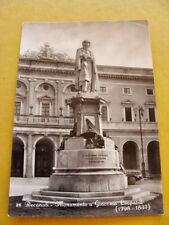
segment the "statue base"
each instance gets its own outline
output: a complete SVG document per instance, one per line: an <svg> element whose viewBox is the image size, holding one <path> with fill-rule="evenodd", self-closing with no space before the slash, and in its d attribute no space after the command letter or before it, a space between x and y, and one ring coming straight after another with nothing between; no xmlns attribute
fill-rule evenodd
<svg viewBox="0 0 169 225"><path fill-rule="evenodd" d="M116 170L110 169L111 170L100 168L95 169L89 168L81 169L60 169L53 173L49 179L49 185L47 189L42 189L38 192L34 192L30 195L25 195L22 200L34 203L41 203L56 204L65 207L67 203L78 203L78 207L82 207L86 205L97 207L97 203L101 206L105 204L108 206L113 204L117 205L122 203L127 205L130 203L127 201L137 201L143 203L155 199L159 195L148 191L141 190L140 188L128 188L126 175L122 172Z"/></svg>
<svg viewBox="0 0 169 225"><path fill-rule="evenodd" d="M52 175L49 180L49 186L48 190L52 191L79 192L104 192L115 191L125 189L127 188L127 179L126 175L121 172L111 170L104 171L93 171L89 169L85 172L77 172L77 170L73 172L61 172L52 174Z"/></svg>
<svg viewBox="0 0 169 225"><path fill-rule="evenodd" d="M120 168L119 163L119 158L118 151L115 150L115 146L114 141L109 138L103 138L105 147L101 148L85 149L85 138L81 137L72 137L65 141L65 148L67 149L58 152L58 162L56 170L51 176L49 180L49 190L62 191L79 192L102 191L100 192L119 190L127 188L127 177ZM81 149L78 148L81 147Z"/></svg>

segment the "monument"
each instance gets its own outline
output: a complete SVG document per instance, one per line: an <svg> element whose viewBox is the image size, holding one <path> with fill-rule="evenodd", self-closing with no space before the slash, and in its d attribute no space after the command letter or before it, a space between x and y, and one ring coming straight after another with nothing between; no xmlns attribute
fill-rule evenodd
<svg viewBox="0 0 169 225"><path fill-rule="evenodd" d="M114 141L109 138L103 137L101 117L101 105L105 103L105 100L99 97L97 90L98 90L98 77L97 70L93 53L89 50L90 42L86 40L82 42L83 47L78 49L76 55L75 69L76 77L75 83L78 94L70 99L67 99L67 103L74 109L74 127L70 134L70 136L64 143L64 147L58 152L58 165L56 170L50 178L49 187L50 191L61 191L72 192L72 198L76 192L81 192L87 196L87 193L102 192L104 196L104 192L119 190L127 188L127 179L125 174L120 169L118 152L115 149Z"/></svg>
<svg viewBox="0 0 169 225"><path fill-rule="evenodd" d="M127 177L123 170L121 169L119 159L119 153L116 149L113 139L103 136L101 116L101 106L107 101L99 96L98 91L99 83L96 65L93 53L89 50L90 42L86 40L82 42L82 48L77 49L75 64L75 73L76 77L75 82L77 93L74 97L67 99L67 104L73 108L74 112L74 126L70 133L70 135L66 140L62 142L57 154L57 167L49 179L49 184L47 189L43 189L38 192L34 192L27 200L31 201L54 202L60 200L67 202L92 202L96 200L105 201L119 200L124 199L130 200L140 197L140 192L139 188L128 190ZM148 192L141 192L142 197L148 195Z"/></svg>

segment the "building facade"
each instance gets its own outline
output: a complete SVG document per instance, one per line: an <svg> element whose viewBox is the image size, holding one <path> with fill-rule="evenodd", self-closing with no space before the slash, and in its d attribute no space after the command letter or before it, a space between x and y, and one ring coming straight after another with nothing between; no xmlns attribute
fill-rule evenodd
<svg viewBox="0 0 169 225"><path fill-rule="evenodd" d="M70 61L58 61L50 59L40 59L20 58L19 63L14 124L14 132L12 158L12 168L11 176L16 177L46 177L50 176L53 167L57 167L57 151L61 142L69 133L73 126L73 110L67 103L67 99L76 94L74 84L75 77L74 70L74 63ZM142 169L142 165L145 164L145 168L147 175L160 175L160 164L158 134L156 106L154 92L154 86L153 73L152 69L140 68L119 67L98 65L98 70L100 85L99 95L106 100L106 104L102 106L101 110L102 114L103 129L106 134L114 140L120 156L120 160L126 169Z"/></svg>

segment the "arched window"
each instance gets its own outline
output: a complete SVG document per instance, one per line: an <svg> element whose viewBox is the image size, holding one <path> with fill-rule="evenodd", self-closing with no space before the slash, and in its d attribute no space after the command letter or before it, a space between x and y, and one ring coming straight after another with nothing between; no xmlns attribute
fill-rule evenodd
<svg viewBox="0 0 169 225"><path fill-rule="evenodd" d="M22 82L18 80L17 83L16 97L15 108L15 115L26 114L26 110L27 106L26 108L27 100L27 89L26 85Z"/></svg>
<svg viewBox="0 0 169 225"><path fill-rule="evenodd" d="M37 98L39 101L37 107L37 114L39 114L45 117L54 115L55 107L55 100L54 102L55 96L55 91L54 87L50 84L46 83L43 83L38 87L37 92Z"/></svg>
<svg viewBox="0 0 169 225"><path fill-rule="evenodd" d="M74 116L74 112L73 107L69 106L69 116L72 117Z"/></svg>
<svg viewBox="0 0 169 225"><path fill-rule="evenodd" d="M41 98L40 101L40 105L41 109L40 112L42 113L39 113L43 116L50 116L51 114L51 102L50 98L46 98L48 97L45 98Z"/></svg>
<svg viewBox="0 0 169 225"><path fill-rule="evenodd" d="M15 115L20 115L21 113L21 101L17 100L15 106Z"/></svg>

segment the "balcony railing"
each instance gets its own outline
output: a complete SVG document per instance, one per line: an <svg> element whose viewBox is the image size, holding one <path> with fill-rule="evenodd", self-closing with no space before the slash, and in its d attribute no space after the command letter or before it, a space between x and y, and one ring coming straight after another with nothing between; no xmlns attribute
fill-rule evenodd
<svg viewBox="0 0 169 225"><path fill-rule="evenodd" d="M14 123L18 126L19 125L23 126L28 125L32 125L36 126L36 125L55 126L62 126L70 128L73 127L74 122L74 118L72 117L65 117L51 116L31 115L15 115ZM140 128L139 122L117 122L103 121L103 122L102 126L104 130L131 130L129 131L139 130ZM142 122L142 129L145 130L157 130L157 123L155 122Z"/></svg>
<svg viewBox="0 0 169 225"><path fill-rule="evenodd" d="M30 124L38 125L36 124L51 125L64 125L73 126L74 122L74 118L72 117L66 117L50 116L34 115L15 115L14 119L14 123L17 125L18 124Z"/></svg>
<svg viewBox="0 0 169 225"><path fill-rule="evenodd" d="M136 122L103 122L103 126L102 124L103 129L118 130L138 130L140 129L140 125L139 122L135 121ZM146 122L142 121L142 130L158 130L157 123L158 122Z"/></svg>

